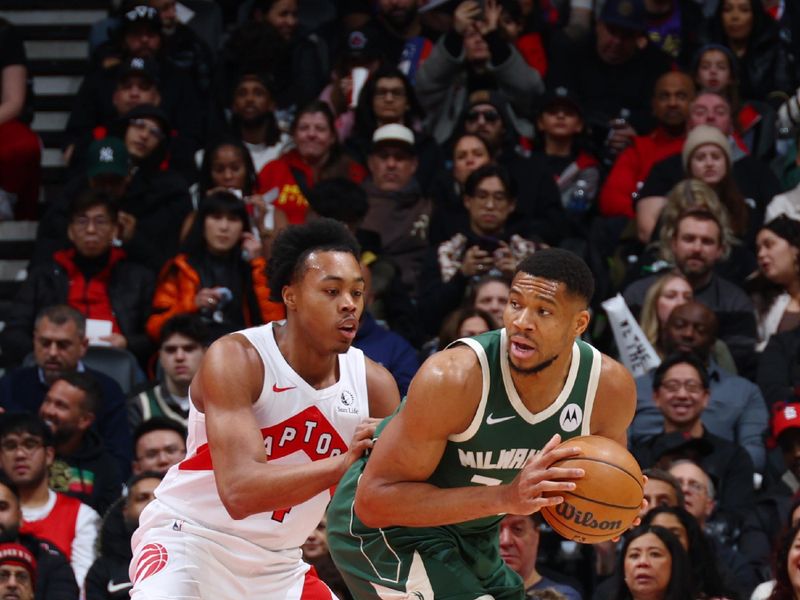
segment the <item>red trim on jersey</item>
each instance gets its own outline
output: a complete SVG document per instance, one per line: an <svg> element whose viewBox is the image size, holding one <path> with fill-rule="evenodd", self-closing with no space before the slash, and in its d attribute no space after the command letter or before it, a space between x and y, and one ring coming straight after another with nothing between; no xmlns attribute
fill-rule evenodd
<svg viewBox="0 0 800 600"><path fill-rule="evenodd" d="M20 533L33 535L52 543L70 560L72 548L72 542L75 537L78 514L82 503L77 499L61 493L56 493L56 501L52 509L46 517L36 521L23 521L20 528Z"/></svg>
<svg viewBox="0 0 800 600"><path fill-rule="evenodd" d="M278 424L260 429L264 440L267 459L277 459L302 451L313 461L319 460L347 452L347 445L333 426L316 406L311 406ZM195 471L200 470L213 470L213 465L210 451L207 443L200 446L194 456L184 459L179 465L179 470Z"/></svg>
<svg viewBox="0 0 800 600"><path fill-rule="evenodd" d="M306 574L300 600L330 600L334 597L327 585L320 580L314 567L312 565Z"/></svg>

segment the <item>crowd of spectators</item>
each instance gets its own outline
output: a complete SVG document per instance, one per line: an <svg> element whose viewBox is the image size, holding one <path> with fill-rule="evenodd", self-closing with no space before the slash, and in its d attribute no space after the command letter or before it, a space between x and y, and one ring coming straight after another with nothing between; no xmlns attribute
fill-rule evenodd
<svg viewBox="0 0 800 600"><path fill-rule="evenodd" d="M37 598L127 598L128 539L164 471L184 457L189 384L208 344L226 333L284 318L284 306L271 300L266 276L271 240L284 227L322 217L343 221L358 237L368 293L356 345L390 370L403 394L421 362L456 339L499 327L516 263L542 247L559 246L582 255L598 282L588 340L611 356L621 356L600 303L620 292L662 364L637 378L637 410L629 435L630 448L651 475L646 492L654 510L622 545L580 550L558 542L539 518L506 517L499 541L504 557L525 581L530 597L609 598L745 598L756 597L791 597L800 471L800 4L792 0L244 0L122 0L91 30L89 62L63 134L64 177L57 196L40 203L41 144L31 128L33 94L20 30L0 19L0 218L39 221L33 256L0 332L0 356L6 368L0 387L0 586L25 579ZM324 522L308 542L307 557L345 595L325 554ZM3 573L6 545L20 557L15 578ZM774 572L769 561L773 547L784 553Z"/></svg>

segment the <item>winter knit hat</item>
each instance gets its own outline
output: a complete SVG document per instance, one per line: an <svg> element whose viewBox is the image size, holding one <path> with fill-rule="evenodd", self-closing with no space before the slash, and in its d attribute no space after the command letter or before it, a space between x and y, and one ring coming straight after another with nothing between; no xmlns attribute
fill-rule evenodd
<svg viewBox="0 0 800 600"><path fill-rule="evenodd" d="M688 172L690 158L697 148L705 144L713 144L722 149L730 166L732 163L730 144L726 136L717 128L709 125L701 124L692 129L689 133L684 144L682 152L682 163L685 171Z"/></svg>

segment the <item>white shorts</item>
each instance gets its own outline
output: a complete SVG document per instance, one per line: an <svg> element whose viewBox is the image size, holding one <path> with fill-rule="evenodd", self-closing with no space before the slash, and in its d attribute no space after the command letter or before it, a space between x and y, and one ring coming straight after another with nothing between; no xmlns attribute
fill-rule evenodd
<svg viewBox="0 0 800 600"><path fill-rule="evenodd" d="M268 600L335 600L336 596L317 577L314 569L302 561L300 549L270 551L244 539L187 522L174 515L156 499L143 514L144 519L133 538L133 557L129 571L133 585L131 600L215 600L253 598Z"/></svg>

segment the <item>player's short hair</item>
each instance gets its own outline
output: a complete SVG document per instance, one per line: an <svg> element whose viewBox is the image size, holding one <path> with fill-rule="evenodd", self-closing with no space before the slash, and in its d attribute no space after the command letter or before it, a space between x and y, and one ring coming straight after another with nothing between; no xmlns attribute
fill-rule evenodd
<svg viewBox="0 0 800 600"><path fill-rule="evenodd" d="M141 437L154 431L168 430L176 432L185 441L187 437L187 429L180 423L167 417L159 416L154 416L144 421L137 426L133 433L133 445L134 451Z"/></svg>
<svg viewBox="0 0 800 600"><path fill-rule="evenodd" d="M506 193L512 201L516 200L517 191L515 182L505 167L492 163L488 163L477 168L468 176L464 184L464 196L475 197L478 187L483 180L493 177L498 178L503 186Z"/></svg>
<svg viewBox="0 0 800 600"><path fill-rule="evenodd" d="M282 288L298 280L305 274L307 259L311 253L318 251L329 251L351 253L358 262L360 255L360 247L355 238L343 224L333 219L323 218L301 225L289 226L279 233L273 243L271 256L268 267L268 276L270 292L270 300L283 303Z"/></svg>
<svg viewBox="0 0 800 600"><path fill-rule="evenodd" d="M700 358L695 354L691 352L677 352L667 356L655 370L653 380L652 389L656 390L660 388L667 371L673 367L680 364L687 364L696 370L703 386L705 390L709 390L710 381L708 372Z"/></svg>
<svg viewBox="0 0 800 600"><path fill-rule="evenodd" d="M69 205L68 212L68 217L70 221L83 214L96 206L100 206L104 207L113 221L117 220L119 209L118 201L110 194L104 191L91 189L86 189L75 197Z"/></svg>
<svg viewBox="0 0 800 600"><path fill-rule="evenodd" d="M568 293L579 297L589 304L594 293L594 278L586 263L577 255L569 251L556 248L547 248L535 252L522 260L518 265L515 271L515 275L521 272L533 276L564 283Z"/></svg>

